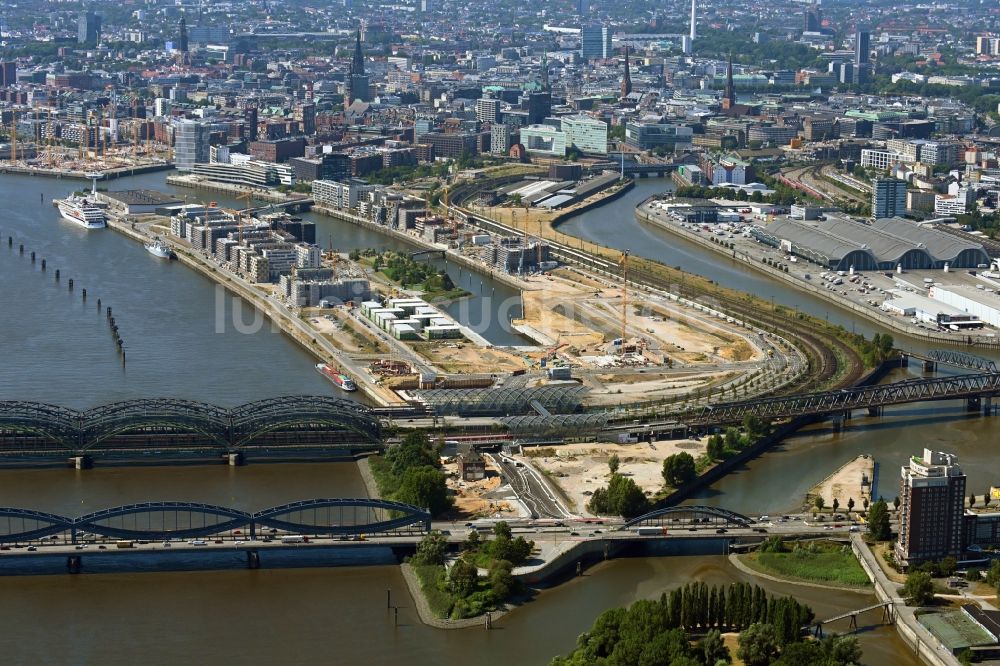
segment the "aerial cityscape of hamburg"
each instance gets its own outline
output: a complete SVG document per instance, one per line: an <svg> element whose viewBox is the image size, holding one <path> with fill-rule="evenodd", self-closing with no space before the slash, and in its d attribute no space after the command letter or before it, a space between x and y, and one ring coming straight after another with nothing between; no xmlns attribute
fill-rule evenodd
<svg viewBox="0 0 1000 666"><path fill-rule="evenodd" d="M937 666L1000 662L1000 8L996 0L749 0L490 0L10 0L0 3L0 592L0 662L15 665L208 663L543 666Z"/></svg>

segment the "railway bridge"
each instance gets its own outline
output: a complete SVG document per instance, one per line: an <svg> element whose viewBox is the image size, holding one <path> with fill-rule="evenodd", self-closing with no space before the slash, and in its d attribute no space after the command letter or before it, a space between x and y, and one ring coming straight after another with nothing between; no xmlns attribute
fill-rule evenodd
<svg viewBox="0 0 1000 666"><path fill-rule="evenodd" d="M71 458L81 467L94 458L118 458L139 455L213 456L228 457L234 465L244 456L273 456L375 449L382 445L382 427L378 416L367 407L348 400L321 396L281 396L228 408L196 401L166 398L136 399L109 404L82 411L50 404L22 401L0 401L0 460L15 458Z"/></svg>

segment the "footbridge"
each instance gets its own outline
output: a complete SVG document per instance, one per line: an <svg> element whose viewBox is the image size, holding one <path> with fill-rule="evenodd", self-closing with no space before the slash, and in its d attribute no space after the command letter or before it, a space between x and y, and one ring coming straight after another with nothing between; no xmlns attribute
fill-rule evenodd
<svg viewBox="0 0 1000 666"><path fill-rule="evenodd" d="M283 453L374 448L381 447L382 428L378 416L368 408L353 401L323 396L283 396L228 408L196 401L167 398L138 399L113 403L82 411L50 404L21 401L0 401L0 460L6 457L112 457L138 454L219 455L277 455Z"/></svg>
<svg viewBox="0 0 1000 666"><path fill-rule="evenodd" d="M156 541L205 538L254 539L263 534L306 536L344 536L403 533L409 534L429 532L431 528L431 515L426 509L408 504L378 499L336 499L303 500L254 512L216 505L187 502L150 502L113 507L76 517L68 517L24 508L0 508L0 543L20 543L51 540L71 544L92 541L99 537L120 540L143 540Z"/></svg>
<svg viewBox="0 0 1000 666"><path fill-rule="evenodd" d="M741 423L745 417L752 416L767 420L809 415L830 416L849 415L852 410L867 409L871 415L880 415L884 406L928 401L966 399L970 410L982 408L984 414L992 414L992 396L1000 394L1000 374L991 372L938 378L908 380L891 384L840 389L831 391L710 405L698 411L678 416L678 420L690 425L720 425Z"/></svg>
<svg viewBox="0 0 1000 666"><path fill-rule="evenodd" d="M823 629L824 625L834 622L846 619L850 619L849 631L854 632L858 630L857 617L862 614L867 612L882 609L882 618L881 620L883 624L892 624L894 620L893 605L893 601L884 601L861 608L849 611L821 621L816 621L813 627L813 635L819 638L823 638Z"/></svg>

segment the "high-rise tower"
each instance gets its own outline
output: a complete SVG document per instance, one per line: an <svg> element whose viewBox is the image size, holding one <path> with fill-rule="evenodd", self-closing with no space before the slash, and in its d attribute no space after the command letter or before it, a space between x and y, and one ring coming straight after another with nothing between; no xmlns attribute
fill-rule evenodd
<svg viewBox="0 0 1000 666"><path fill-rule="evenodd" d="M692 0L691 4L689 37L692 42L696 39L696 0Z"/></svg>
<svg viewBox="0 0 1000 666"><path fill-rule="evenodd" d="M184 54L188 52L189 48L187 27L185 18L181 16L179 24L178 49L180 53Z"/></svg>

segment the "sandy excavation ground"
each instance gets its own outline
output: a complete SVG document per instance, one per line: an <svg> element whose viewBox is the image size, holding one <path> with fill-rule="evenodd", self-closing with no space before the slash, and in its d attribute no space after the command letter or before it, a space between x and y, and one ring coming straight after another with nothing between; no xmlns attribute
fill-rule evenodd
<svg viewBox="0 0 1000 666"><path fill-rule="evenodd" d="M629 290L626 295L620 287L608 287L575 272L564 269L551 276L533 276L528 282L537 289L523 292L524 317L513 323L526 325L539 332L561 347L560 354L569 359L581 355L604 354L607 350L607 343L621 336L623 295L627 296L626 313L626 337L630 340L643 339L650 355L660 361L666 359L679 364L695 364L749 362L763 359L763 353L734 330L730 330L725 323L647 299L643 293Z"/></svg>
<svg viewBox="0 0 1000 666"><path fill-rule="evenodd" d="M846 512L848 500L853 498L855 502L855 510L863 510L863 499L871 501L870 492L871 488L870 483L874 473L874 456L863 454L844 465L821 482L809 490L806 497L807 508L814 508L814 497L823 496L826 510L832 510L833 498L839 500L839 511ZM867 479L868 483L862 487L862 478Z"/></svg>
<svg viewBox="0 0 1000 666"><path fill-rule="evenodd" d="M454 507L449 513L450 517L457 520L481 517L500 517L515 518L519 516L516 508L506 501L492 498L488 496L496 492L502 484L499 472L487 457L486 466L486 478L479 481L462 481L456 457L443 464L443 470L447 476L447 485L454 493Z"/></svg>
<svg viewBox="0 0 1000 666"><path fill-rule="evenodd" d="M469 342L457 341L448 342L423 342L414 344L413 347L418 353L444 372L448 374L509 372L528 368L530 364L521 355L497 348L483 348Z"/></svg>
<svg viewBox="0 0 1000 666"><path fill-rule="evenodd" d="M595 489L606 486L609 478L608 459L616 452L620 460L619 473L629 476L650 496L662 488L663 484L662 470L663 460L669 456L685 450L696 458L704 452L706 440L663 440L650 443L628 444L624 445L593 443L571 444L545 448L528 447L524 449L525 456L530 458L533 464L548 473L550 479L557 484L573 505L573 510L588 515L586 505Z"/></svg>
<svg viewBox="0 0 1000 666"><path fill-rule="evenodd" d="M658 374L653 372L646 374L617 375L609 374L596 375L593 382L585 379L584 383L591 389L586 396L586 403L592 405L605 405L644 400L660 399L678 396L694 397L699 388L703 393L710 388L735 377L737 373L716 373L696 372L681 374Z"/></svg>

